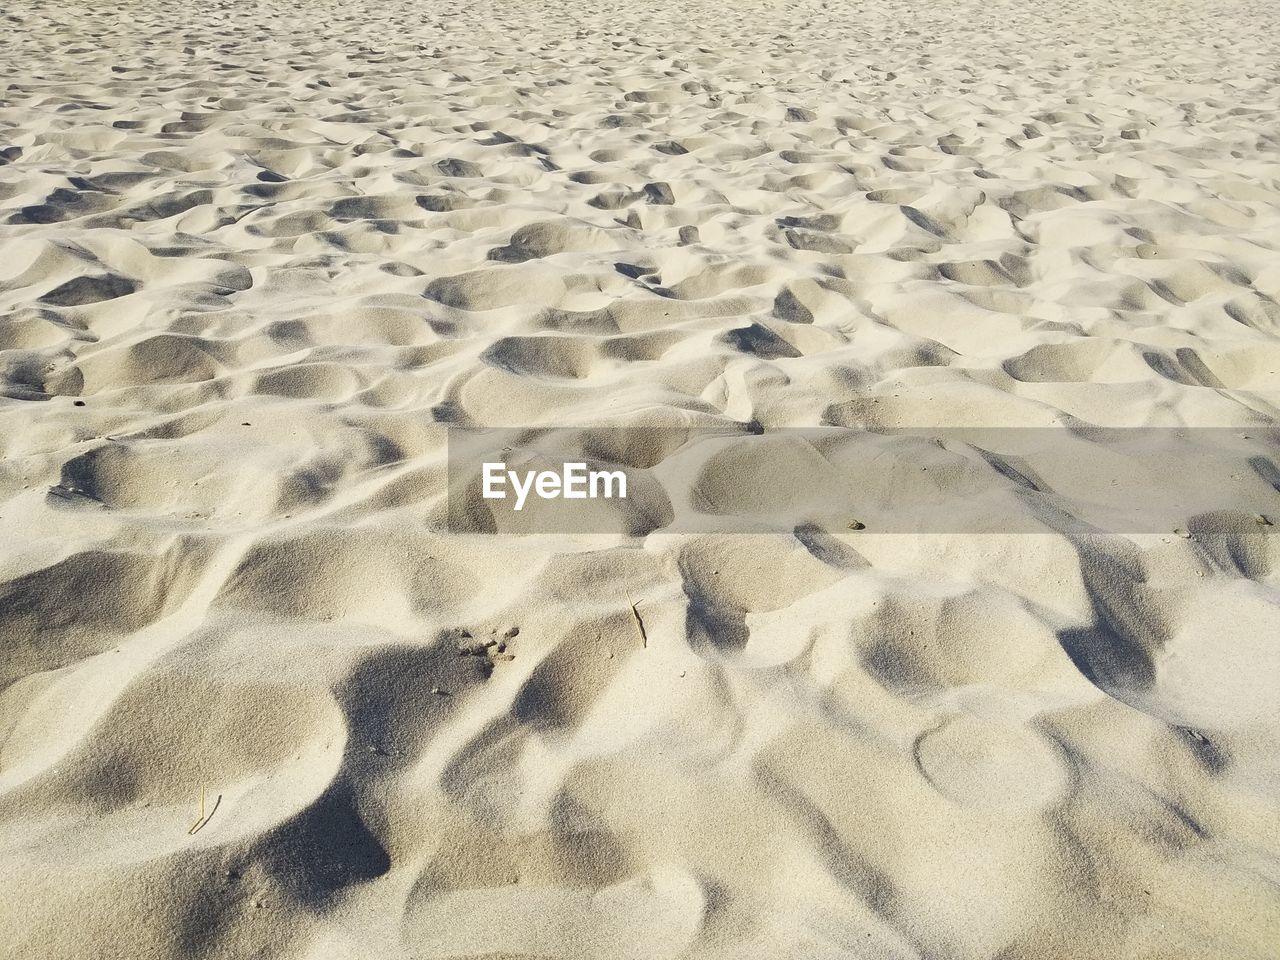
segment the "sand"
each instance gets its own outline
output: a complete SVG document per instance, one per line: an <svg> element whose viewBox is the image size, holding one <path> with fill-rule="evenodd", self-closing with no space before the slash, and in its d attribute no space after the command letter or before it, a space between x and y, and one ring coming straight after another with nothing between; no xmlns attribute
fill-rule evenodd
<svg viewBox="0 0 1280 960"><path fill-rule="evenodd" d="M1255 430L1271 452L1240 461L1251 482L1280 486L1274 428L1280 399L1280 35L1264 2L632 0L628 2L17 2L4 10L0 108L0 956L30 958L900 958L1264 960L1280 945L1280 538L1244 511L1196 514L1165 535L892 533L811 526L799 531L506 536L459 532L448 525L446 436L449 425L706 428L1097 425ZM805 486L800 457L771 483Z"/></svg>

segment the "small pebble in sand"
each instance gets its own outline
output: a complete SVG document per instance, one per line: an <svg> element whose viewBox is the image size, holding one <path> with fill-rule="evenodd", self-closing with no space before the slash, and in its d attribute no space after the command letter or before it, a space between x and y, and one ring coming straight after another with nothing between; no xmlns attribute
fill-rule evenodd
<svg viewBox="0 0 1280 960"><path fill-rule="evenodd" d="M1255 523L1262 526L1269 526L1273 525L1271 520L1267 517L1257 513L1254 517Z"/></svg>
<svg viewBox="0 0 1280 960"><path fill-rule="evenodd" d="M1175 528L1174 533L1180 537L1186 539L1190 539L1192 535L1187 529L1179 527L1180 528Z"/></svg>
<svg viewBox="0 0 1280 960"><path fill-rule="evenodd" d="M859 531L865 529L865 524L858 520L852 520L848 525L848 529L854 531Z"/></svg>

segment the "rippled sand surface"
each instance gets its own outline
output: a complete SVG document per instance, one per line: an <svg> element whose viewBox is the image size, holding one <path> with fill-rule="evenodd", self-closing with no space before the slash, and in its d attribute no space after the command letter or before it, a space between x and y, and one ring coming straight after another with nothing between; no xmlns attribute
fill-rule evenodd
<svg viewBox="0 0 1280 960"><path fill-rule="evenodd" d="M1280 512L1198 514L1169 535L906 535L840 528L767 535L504 536L449 532L445 488L447 426L642 426L1236 427L1272 451L1240 460L1240 482L1280 490L1280 36L1266 2L760 2L109 2L17 3L0 20L0 955L27 958L759 958L1267 960L1280 944ZM812 464L780 459L775 485L803 488Z"/></svg>

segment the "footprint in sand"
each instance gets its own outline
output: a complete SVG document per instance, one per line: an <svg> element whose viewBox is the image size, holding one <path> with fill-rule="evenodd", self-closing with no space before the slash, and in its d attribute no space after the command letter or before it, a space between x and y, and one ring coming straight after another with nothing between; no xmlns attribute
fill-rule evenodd
<svg viewBox="0 0 1280 960"><path fill-rule="evenodd" d="M963 713L950 718L919 736L914 744L914 756L918 769L934 788L957 804L1003 814L1025 813L1043 809L1061 798L1068 788L1069 772L1058 750L1044 737L1028 729L1006 722Z"/></svg>

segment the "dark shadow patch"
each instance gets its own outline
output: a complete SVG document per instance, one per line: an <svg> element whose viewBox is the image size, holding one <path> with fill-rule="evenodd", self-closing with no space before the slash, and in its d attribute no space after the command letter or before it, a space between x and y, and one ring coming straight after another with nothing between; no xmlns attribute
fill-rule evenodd
<svg viewBox="0 0 1280 960"><path fill-rule="evenodd" d="M1257 475L1265 481L1276 491L1280 493L1280 470L1273 461L1262 455L1258 455L1249 458L1247 462Z"/></svg>
<svg viewBox="0 0 1280 960"><path fill-rule="evenodd" d="M57 306L81 306L119 298L134 293L138 287L133 281L121 276L109 275L81 276L65 282L42 296L40 302Z"/></svg>
<svg viewBox="0 0 1280 960"><path fill-rule="evenodd" d="M674 193L668 184L664 182L653 182L645 185L643 189L647 202L656 205L674 205L675 201Z"/></svg>
<svg viewBox="0 0 1280 960"><path fill-rule="evenodd" d="M1114 547L1124 556L1102 553L1102 543L1087 545L1075 542L1082 576L1093 609L1094 621L1086 627L1064 630L1057 635L1061 647L1084 677L1100 689L1123 702L1130 702L1134 696L1150 689L1155 680L1154 653L1162 647L1165 639L1160 617L1143 596L1144 578L1138 560L1137 547Z"/></svg>
<svg viewBox="0 0 1280 960"><path fill-rule="evenodd" d="M1195 350L1188 347L1180 347L1175 352L1175 357L1187 375L1201 386L1219 389L1225 389L1226 385L1208 368Z"/></svg>
<svg viewBox="0 0 1280 960"><path fill-rule="evenodd" d="M871 564L857 551L826 531L814 524L802 524L794 529L793 533L796 538L814 558L831 567L846 570L868 569Z"/></svg>
<svg viewBox="0 0 1280 960"><path fill-rule="evenodd" d="M784 236L788 245L797 250L838 255L849 254L853 252L853 246L836 237L821 233L791 229L784 230Z"/></svg>
<svg viewBox="0 0 1280 960"><path fill-rule="evenodd" d="M1170 358L1161 353L1150 350L1142 351L1141 357L1151 369L1164 378L1180 384L1192 386L1197 384L1183 370L1180 365L1176 363Z"/></svg>
<svg viewBox="0 0 1280 960"><path fill-rule="evenodd" d="M270 835L256 853L277 884L301 904L318 908L330 903L345 889L384 876L391 868L390 856L361 816L352 788L343 781L338 781L310 806Z"/></svg>
<svg viewBox="0 0 1280 960"><path fill-rule="evenodd" d="M456 158L448 158L438 162L434 166L443 176L458 178L478 178L483 177L483 171L476 163Z"/></svg>
<svg viewBox="0 0 1280 960"><path fill-rule="evenodd" d="M616 272L630 279L636 280L650 275L654 273L654 269L650 267L646 267L642 265L623 262L615 262L614 267Z"/></svg>
<svg viewBox="0 0 1280 960"><path fill-rule="evenodd" d="M784 288L775 298L773 305L773 315L787 322L801 324L811 324L814 320L814 314L802 304L792 291Z"/></svg>
<svg viewBox="0 0 1280 960"><path fill-rule="evenodd" d="M737 350L765 359L794 358L803 355L797 349L767 328L759 324L751 324L750 326L729 330L723 335L722 340Z"/></svg>
<svg viewBox="0 0 1280 960"><path fill-rule="evenodd" d="M933 235L943 239L950 239L950 234L946 227L942 224L916 208L908 205L903 205L899 208L908 220Z"/></svg>

